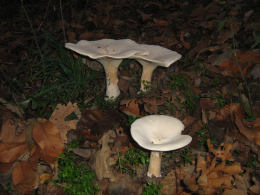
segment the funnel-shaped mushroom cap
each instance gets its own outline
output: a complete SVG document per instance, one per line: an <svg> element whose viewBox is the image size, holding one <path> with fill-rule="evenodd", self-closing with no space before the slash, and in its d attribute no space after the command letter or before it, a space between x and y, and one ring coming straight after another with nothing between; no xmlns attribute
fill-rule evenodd
<svg viewBox="0 0 260 195"><path fill-rule="evenodd" d="M145 60L151 62L152 62L157 65L165 67L169 67L171 64L175 62L181 58L181 56L180 54L176 52L160 46L156 45L152 45L140 44L139 50L145 51L149 52L146 54L140 53L136 53L134 57L134 58L138 60L139 59Z"/></svg>
<svg viewBox="0 0 260 195"><path fill-rule="evenodd" d="M149 53L148 52L141 49L139 44L136 43L136 42L129 39L113 40L115 39L102 39L100 40L94 41L90 41L82 40L75 44L71 43L67 43L66 42L65 47L74 51L82 55L87 56L93 59L96 59L106 57L114 58L119 59L127 58L131 57L136 54L146 55Z"/></svg>
<svg viewBox="0 0 260 195"><path fill-rule="evenodd" d="M144 148L154 151L168 151L178 149L183 147L189 144L192 140L191 136L187 135L180 135L184 128L184 126L182 122L176 118L164 115L149 115L136 120L131 126L131 134L133 138L138 144Z"/></svg>

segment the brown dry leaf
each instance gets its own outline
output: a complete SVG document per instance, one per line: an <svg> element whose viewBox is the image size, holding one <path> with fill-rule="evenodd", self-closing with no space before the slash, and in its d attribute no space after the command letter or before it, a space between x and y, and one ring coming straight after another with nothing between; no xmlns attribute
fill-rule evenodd
<svg viewBox="0 0 260 195"><path fill-rule="evenodd" d="M46 173L42 173L44 174L40 175L40 184L44 184L45 182L46 181L52 178L52 175Z"/></svg>
<svg viewBox="0 0 260 195"><path fill-rule="evenodd" d="M116 176L115 174L116 174L112 168L112 164L113 166L116 162L116 160L112 158L112 151L110 148L109 143L111 143L111 139L115 138L116 136L115 132L111 130L110 130L106 132L99 141L99 144L101 144L101 149L96 153L95 160L92 166L92 167L95 171L98 180L103 180L101 179L107 178L111 180L111 181L115 180Z"/></svg>
<svg viewBox="0 0 260 195"><path fill-rule="evenodd" d="M227 29L224 29L220 31L217 40L218 38L217 43L218 45L222 45L223 44L228 40L232 38L234 34L236 34L238 30L239 30L241 25L240 23L236 23L232 22L232 30L229 26ZM230 23L228 22L225 23L230 26Z"/></svg>
<svg viewBox="0 0 260 195"><path fill-rule="evenodd" d="M193 123L194 125L194 123L196 120L196 118L191 116L186 116L182 121L185 127L186 128L190 127Z"/></svg>
<svg viewBox="0 0 260 195"><path fill-rule="evenodd" d="M191 47L190 43L185 41L184 38L184 33L183 30L180 34L180 40L183 45L186 49L190 49Z"/></svg>
<svg viewBox="0 0 260 195"><path fill-rule="evenodd" d="M233 163L232 165L223 167L222 170L224 172L231 175L236 175L242 173L243 171L241 167L241 164L237 162Z"/></svg>
<svg viewBox="0 0 260 195"><path fill-rule="evenodd" d="M19 107L8 103L5 99L1 98L0 97L0 102L4 104L6 108L7 109L16 114L21 118L23 118L24 114L23 108L22 110L20 107Z"/></svg>
<svg viewBox="0 0 260 195"><path fill-rule="evenodd" d="M217 120L225 120L229 117L231 117L231 119L233 119L235 114L236 115L240 117L238 118L243 118L243 114L241 104L237 103L234 103L227 105L222 108L217 114L215 118Z"/></svg>
<svg viewBox="0 0 260 195"><path fill-rule="evenodd" d="M1 163L0 161L0 174L7 174L9 172L13 165L13 163Z"/></svg>
<svg viewBox="0 0 260 195"><path fill-rule="evenodd" d="M33 138L40 149L41 159L48 163L52 163L55 161L59 154L63 153L64 144L62 141L59 130L54 124L49 121L47 121L42 123L38 123L34 126L33 133Z"/></svg>
<svg viewBox="0 0 260 195"><path fill-rule="evenodd" d="M91 130L89 129L82 129L81 132L82 137L85 139L92 141L98 141L99 137L100 136L94 135L91 134Z"/></svg>
<svg viewBox="0 0 260 195"><path fill-rule="evenodd" d="M256 194L260 194L260 182L257 178L253 177L252 179L254 183L254 185L253 185L249 188L251 192L255 193Z"/></svg>
<svg viewBox="0 0 260 195"><path fill-rule="evenodd" d="M144 22L151 18L152 16L152 14L146 14L138 9L137 11L140 15L142 19L143 23Z"/></svg>
<svg viewBox="0 0 260 195"><path fill-rule="evenodd" d="M160 98L155 97L151 97L149 98L144 98L141 100L145 103L144 106L145 111L150 114L154 114L158 112L158 106L163 104L167 101Z"/></svg>
<svg viewBox="0 0 260 195"><path fill-rule="evenodd" d="M22 155L29 149L29 147L27 143L21 144L12 144L0 143L0 162L6 163L10 163L15 161L16 160Z"/></svg>
<svg viewBox="0 0 260 195"><path fill-rule="evenodd" d="M3 123L0 134L0 141L4 142L2 143L17 144L23 143L27 140L26 139L25 131L24 131L18 136L17 137L16 132L18 125L16 122L19 122L16 120L8 119Z"/></svg>
<svg viewBox="0 0 260 195"><path fill-rule="evenodd" d="M199 155L198 153L197 158L196 172L203 171L201 172L206 172L207 165L206 161L202 158L200 154Z"/></svg>
<svg viewBox="0 0 260 195"><path fill-rule="evenodd" d="M94 40L101 39L105 37L105 34L102 33L92 32L87 31L85 32L81 34L80 33L79 39L84 40Z"/></svg>
<svg viewBox="0 0 260 195"><path fill-rule="evenodd" d="M252 51L237 51L236 53L237 57L237 61L236 58L233 54L231 58L225 61L222 61L219 65L219 66L222 70L220 73L225 76L236 76L237 74L241 74L239 68L240 66L241 68L242 74L245 75L247 74L248 70L253 64L258 63L259 63L260 59L260 54L256 53Z"/></svg>
<svg viewBox="0 0 260 195"><path fill-rule="evenodd" d="M156 26L169 26L169 22L167 20L159 19L154 18L153 20Z"/></svg>
<svg viewBox="0 0 260 195"><path fill-rule="evenodd" d="M120 110L123 112L128 115L131 115L135 117L140 117L143 115L140 112L139 105L137 99L133 98L134 99L126 99L121 101L120 104Z"/></svg>
<svg viewBox="0 0 260 195"><path fill-rule="evenodd" d="M208 188L215 189L217 189L221 187L223 189L232 189L233 187L233 179L231 175L226 175L228 176L223 176L215 178L212 178L208 179Z"/></svg>
<svg viewBox="0 0 260 195"><path fill-rule="evenodd" d="M177 190L176 183L176 178L175 171L174 169L172 170L162 179L161 183L163 187L162 186L161 191L162 195L172 194L176 194Z"/></svg>
<svg viewBox="0 0 260 195"><path fill-rule="evenodd" d="M81 30L85 29L85 26L81 24L72 22L70 24L72 28L76 28L76 30Z"/></svg>
<svg viewBox="0 0 260 195"><path fill-rule="evenodd" d="M59 104L57 105L49 120L51 122L59 129L60 133L63 143L67 143L67 132L72 129L76 129L76 127L78 120L81 116L81 113L76 103L72 104L70 101L67 105L63 105ZM65 121L66 117L73 113L75 113L78 118L78 119L73 120Z"/></svg>
<svg viewBox="0 0 260 195"><path fill-rule="evenodd" d="M76 33L72 31L68 30L67 30L66 34L68 39L68 42L74 43L76 40Z"/></svg>
<svg viewBox="0 0 260 195"><path fill-rule="evenodd" d="M259 128L260 126L260 117L256 118L254 121L250 122L245 122L245 125L252 128Z"/></svg>
<svg viewBox="0 0 260 195"><path fill-rule="evenodd" d="M216 106L217 101L210 98L200 98L200 106L202 109L211 110L215 108Z"/></svg>
<svg viewBox="0 0 260 195"><path fill-rule="evenodd" d="M166 101L160 98L156 97L151 97L149 98L143 98L142 100L144 103L148 103L152 105L158 106L164 104Z"/></svg>
<svg viewBox="0 0 260 195"><path fill-rule="evenodd" d="M23 161L22 161L15 166L12 173L12 181L15 189L19 191L20 193L24 194L31 193L32 191L38 187L39 182L39 178L38 176L32 168L33 167L31 163Z"/></svg>
<svg viewBox="0 0 260 195"><path fill-rule="evenodd" d="M226 189L232 189L234 180L233 176L235 176L243 172L240 163L234 163L230 165L226 165L226 161L233 161L233 158L231 154L232 145L230 144L222 144L217 148L215 149L208 139L207 141L207 142L210 154L211 153L215 156L211 157L213 156L209 154L206 156L206 160L204 159L198 154L197 161L196 172L201 175L198 178L197 182L198 184L202 189L204 194L216 194L217 191L220 187L225 190ZM217 163L217 159L221 160Z"/></svg>
<svg viewBox="0 0 260 195"><path fill-rule="evenodd" d="M29 162L31 162L33 164L37 163L41 156L40 154L40 150L41 150L38 145L34 144L32 147L31 152L30 150L30 155Z"/></svg>
<svg viewBox="0 0 260 195"><path fill-rule="evenodd" d="M207 144L209 151L209 152L213 153L215 157L214 159L218 158L222 160L224 163L226 160L233 161L232 155L230 151L231 151L232 147L232 145L230 144L220 144L220 146L215 149L213 145L213 143L212 145L209 139L207 140ZM211 163L212 165L212 162Z"/></svg>
<svg viewBox="0 0 260 195"><path fill-rule="evenodd" d="M242 118L241 118L238 116L236 116L235 119L235 123L239 130L241 134L245 136L248 140L254 143L259 146L260 146L260 128L258 127L254 128L250 128L246 127L243 123Z"/></svg>

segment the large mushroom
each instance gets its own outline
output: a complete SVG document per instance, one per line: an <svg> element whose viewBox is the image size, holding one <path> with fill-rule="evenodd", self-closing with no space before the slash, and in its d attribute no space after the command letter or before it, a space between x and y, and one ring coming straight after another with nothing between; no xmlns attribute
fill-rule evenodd
<svg viewBox="0 0 260 195"><path fill-rule="evenodd" d="M170 116L162 115L150 115L138 119L134 121L131 126L131 134L134 140L142 147L146 149L151 150L150 161L147 175L150 177L154 176L159 178L161 175L161 163L162 151L169 151L178 149L183 147L187 145L192 141L192 137L188 135L181 135L181 133L184 129L184 126L182 122L176 118Z"/></svg>
<svg viewBox="0 0 260 195"><path fill-rule="evenodd" d="M90 58L95 59L101 63L104 67L106 75L106 81L107 85L106 92L106 96L110 99L116 98L120 95L120 91L118 85L118 67L124 58L129 58L136 54L141 55L147 55L147 51L141 50L140 45L133 41L129 39L113 40L115 39L102 39L95 41L90 41L82 40L75 44L71 43L65 43L65 47L74 51L82 55L87 56Z"/></svg>
<svg viewBox="0 0 260 195"><path fill-rule="evenodd" d="M138 53L134 55L134 59L135 59L142 65L143 69L141 79L141 91L146 91L145 87L145 83L150 82L151 82L153 71L159 66L164 67L168 67L173 63L180 59L181 55L180 54L176 52L160 46L154 45L152 45L140 44L140 50L145 51L147 51L147 54L142 53Z"/></svg>

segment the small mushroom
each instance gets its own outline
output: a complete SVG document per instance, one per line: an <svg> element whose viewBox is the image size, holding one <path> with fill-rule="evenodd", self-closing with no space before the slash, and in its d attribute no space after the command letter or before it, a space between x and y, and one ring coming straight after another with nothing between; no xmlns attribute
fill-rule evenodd
<svg viewBox="0 0 260 195"><path fill-rule="evenodd" d="M180 59L181 55L180 54L176 52L160 46L154 45L152 45L140 44L140 49L143 51L147 51L148 54L139 53L135 54L134 58L143 66L143 70L141 78L141 91L145 91L145 88L144 81L149 82L151 82L153 72L157 66L168 67L173 63Z"/></svg>
<svg viewBox="0 0 260 195"><path fill-rule="evenodd" d="M106 96L110 99L116 98L120 95L120 91L118 85L118 67L124 58L129 58L136 54L141 55L145 55L148 53L140 49L140 45L133 41L129 39L113 40L115 39L102 39L95 41L90 41L82 40L75 44L71 43L65 43L65 47L74 51L82 55L87 56L90 58L95 59L101 63L104 67L106 75L106 81L107 85L106 92Z"/></svg>
<svg viewBox="0 0 260 195"><path fill-rule="evenodd" d="M176 118L170 116L162 115L150 115L138 119L134 121L131 126L131 134L134 140L142 147L146 149L151 150L150 161L147 175L150 177L154 176L159 178L161 175L161 163L162 151L169 151L178 149L183 147L187 145L192 141L192 137L188 135L181 135L181 133L184 129L184 126L182 122Z"/></svg>

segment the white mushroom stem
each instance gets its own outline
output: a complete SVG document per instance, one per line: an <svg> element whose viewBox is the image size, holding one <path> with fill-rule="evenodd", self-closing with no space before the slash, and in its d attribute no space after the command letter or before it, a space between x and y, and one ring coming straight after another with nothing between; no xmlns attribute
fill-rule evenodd
<svg viewBox="0 0 260 195"><path fill-rule="evenodd" d="M120 91L118 85L118 67L122 61L122 59L104 58L100 58L102 59L96 59L103 65L106 75L106 85L107 83L106 94L107 98L104 99L113 99L117 98L120 94Z"/></svg>
<svg viewBox="0 0 260 195"><path fill-rule="evenodd" d="M150 160L147 176L150 177L154 176L157 177L161 177L161 163L162 153L158 151L152 151L150 156Z"/></svg>
<svg viewBox="0 0 260 195"><path fill-rule="evenodd" d="M141 91L146 91L145 89L145 85L148 81L148 83L151 82L152 78L153 71L154 71L157 66L157 65L152 62L146 61L147 60L142 60L138 59L137 61L142 65L143 69L141 79Z"/></svg>

